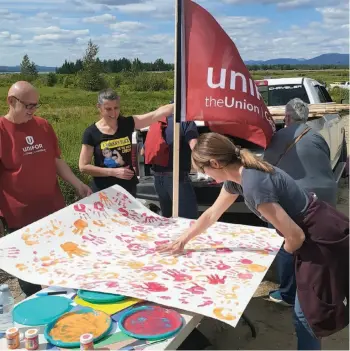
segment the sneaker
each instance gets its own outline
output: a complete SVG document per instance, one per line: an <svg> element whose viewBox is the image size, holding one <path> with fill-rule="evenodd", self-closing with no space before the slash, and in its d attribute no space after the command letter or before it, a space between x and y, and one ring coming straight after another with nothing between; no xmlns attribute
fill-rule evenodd
<svg viewBox="0 0 350 351"><path fill-rule="evenodd" d="M294 305L290 304L283 300L283 299L279 291L280 290L274 290L276 291L271 291L269 294L269 300L276 303L286 306L290 307Z"/></svg>

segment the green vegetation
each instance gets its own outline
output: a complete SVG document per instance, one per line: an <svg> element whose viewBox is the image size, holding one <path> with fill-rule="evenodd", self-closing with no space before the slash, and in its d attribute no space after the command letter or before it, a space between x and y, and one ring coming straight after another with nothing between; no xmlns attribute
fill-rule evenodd
<svg viewBox="0 0 350 351"><path fill-rule="evenodd" d="M23 59L20 65L22 79L24 80L31 81L35 80L38 76L38 72L36 66L34 62L31 62L27 54L25 55L24 55Z"/></svg>
<svg viewBox="0 0 350 351"><path fill-rule="evenodd" d="M58 135L63 157L79 177L87 182L87 178L82 176L78 169L78 161L81 145L81 139L83 131L98 118L98 112L96 108L97 98L97 92L85 91L81 89L81 82L79 74L73 75L52 74L40 74L33 84L38 87L41 95L40 99L43 104L37 112L37 114L49 120ZM139 113L144 113L155 109L161 105L169 102L173 97L173 73L120 72L115 74L102 74L101 76L108 87L115 88L121 97L122 114L126 116ZM288 77L302 76L314 78L328 84L340 80L347 80L348 70L326 70L324 71L278 71L252 72L254 79L261 79L268 77ZM7 110L6 99L7 91L11 84L22 78L21 74L2 74L0 78L0 114L4 114ZM349 99L349 91L336 89L330 92L334 100L338 102L342 99ZM67 203L71 203L75 198L74 192L71 187L61 184Z"/></svg>

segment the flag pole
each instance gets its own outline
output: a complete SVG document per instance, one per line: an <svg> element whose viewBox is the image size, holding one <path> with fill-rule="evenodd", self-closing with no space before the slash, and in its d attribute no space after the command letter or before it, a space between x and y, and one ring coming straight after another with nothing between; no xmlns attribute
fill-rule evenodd
<svg viewBox="0 0 350 351"><path fill-rule="evenodd" d="M182 94L181 89L181 66L182 62L181 57L181 50L182 38L181 34L182 24L182 0L175 0L175 49L174 72L174 117L173 119L174 123L173 127L174 131L173 140L173 206L172 213L173 217L178 217L179 201L179 173L180 139L181 108L181 98Z"/></svg>

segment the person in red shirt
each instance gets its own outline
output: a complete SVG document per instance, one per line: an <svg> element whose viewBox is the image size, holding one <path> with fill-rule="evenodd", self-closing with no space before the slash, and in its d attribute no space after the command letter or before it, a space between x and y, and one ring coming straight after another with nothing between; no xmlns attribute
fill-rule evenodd
<svg viewBox="0 0 350 351"><path fill-rule="evenodd" d="M57 138L53 129L46 120L35 115L35 111L39 106L39 93L31 84L25 81L18 81L9 90L7 100L9 107L8 113L0 119L0 212L8 232L12 232L41 219L65 207L65 202L57 180L57 175L74 187L81 198L91 194L92 190L75 176L65 161L60 158L60 151ZM36 293L42 287L18 280L23 291L27 296Z"/></svg>

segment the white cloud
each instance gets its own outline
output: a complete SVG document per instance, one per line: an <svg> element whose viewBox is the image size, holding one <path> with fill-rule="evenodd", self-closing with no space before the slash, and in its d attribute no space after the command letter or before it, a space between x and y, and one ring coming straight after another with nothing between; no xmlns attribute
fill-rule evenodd
<svg viewBox="0 0 350 351"><path fill-rule="evenodd" d="M35 35L32 40L35 42L45 43L50 42L51 45L54 41L65 42L73 42L80 38L89 35L89 29L77 30L70 30L62 29L58 27L49 27L47 28L33 28L33 32L34 31L38 33L46 32L43 34Z"/></svg>
<svg viewBox="0 0 350 351"><path fill-rule="evenodd" d="M83 21L85 23L89 23L104 24L108 23L115 22L116 18L116 17L110 14L102 14L104 15L100 15L91 17L83 18L82 22Z"/></svg>
<svg viewBox="0 0 350 351"><path fill-rule="evenodd" d="M147 27L146 25L140 22L134 21L123 21L125 22L120 22L112 24L109 25L109 28L118 32L126 32L137 31L142 29L146 29Z"/></svg>
<svg viewBox="0 0 350 351"><path fill-rule="evenodd" d="M291 9L291 8L310 7L323 6L334 5L339 3L339 0L321 0L323 1L317 0L221 0L223 3L228 4L238 4L245 3L243 4L251 3L255 3L267 5L275 5L280 8Z"/></svg>

